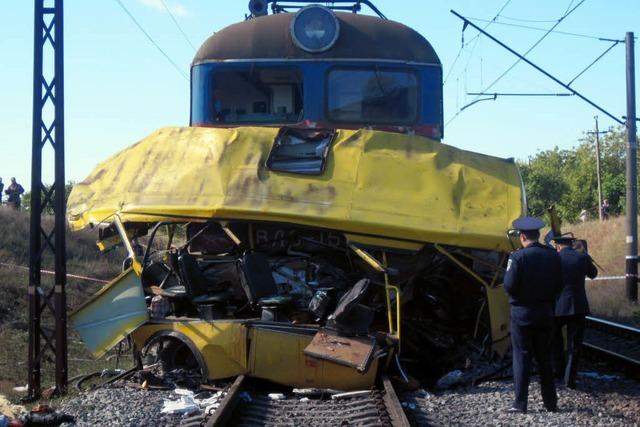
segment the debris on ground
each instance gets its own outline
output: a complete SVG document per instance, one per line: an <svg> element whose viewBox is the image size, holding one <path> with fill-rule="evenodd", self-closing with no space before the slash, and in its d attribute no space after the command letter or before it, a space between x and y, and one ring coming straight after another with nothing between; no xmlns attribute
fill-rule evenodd
<svg viewBox="0 0 640 427"><path fill-rule="evenodd" d="M337 390L332 389L312 388L294 388L291 393L306 396L320 396L337 394L341 392Z"/></svg>
<svg viewBox="0 0 640 427"><path fill-rule="evenodd" d="M576 374L580 377L588 378L605 381L615 381L620 379L622 378L618 375L613 375L603 374L595 372L579 372Z"/></svg>
<svg viewBox="0 0 640 427"><path fill-rule="evenodd" d="M420 398L425 399L429 398L433 396L433 393L430 392L423 389L419 389L414 392L414 395Z"/></svg>
<svg viewBox="0 0 640 427"><path fill-rule="evenodd" d="M203 412L208 413L215 410L219 407L220 403L226 394L226 392L222 391L215 392L213 394L207 391L196 393L193 391L186 389L176 389L172 391L181 398L175 401L166 399L163 408L161 412L165 413L182 414L189 414Z"/></svg>
<svg viewBox="0 0 640 427"><path fill-rule="evenodd" d="M361 390L359 391L354 391L342 393L333 394L331 397L332 400L334 400L346 398L350 398L362 396L365 396L371 393L369 390Z"/></svg>
<svg viewBox="0 0 640 427"><path fill-rule="evenodd" d="M4 395L0 395L0 414L4 414L6 416L10 418L16 418L22 413L26 411L26 407L19 405L15 405L10 402Z"/></svg>
<svg viewBox="0 0 640 427"><path fill-rule="evenodd" d="M187 394L183 394L177 393L178 389L173 392L180 395L178 400L167 399L163 402L163 406L160 413L171 414L182 414L187 415L198 411L201 409L198 405L194 400L193 393Z"/></svg>
<svg viewBox="0 0 640 427"><path fill-rule="evenodd" d="M168 426L179 425L184 418L196 414L211 414L218 408L230 385L226 382L211 384L203 382L202 376L197 370L176 369L168 370L158 363L146 366L142 369L133 371L110 384L99 387L63 401L61 411L77 416L75 421L64 426L119 425L134 426L145 425L154 426L159 425Z"/></svg>
<svg viewBox="0 0 640 427"><path fill-rule="evenodd" d="M20 424L13 424L16 425L22 425L26 427L31 426L56 426L65 423L69 423L74 421L74 416L68 414L62 411L57 411L46 405L38 405L31 410L23 414L18 417Z"/></svg>
<svg viewBox="0 0 640 427"><path fill-rule="evenodd" d="M456 384L460 383L464 373L460 370L455 370L450 372L449 372L438 380L436 384L436 388L443 389L449 388Z"/></svg>
<svg viewBox="0 0 640 427"><path fill-rule="evenodd" d="M172 390L176 388L197 389L202 385L202 374L197 370L174 369L166 372L160 364L155 364L135 372L131 376L128 385L137 388L139 387L151 389L157 389Z"/></svg>
<svg viewBox="0 0 640 427"><path fill-rule="evenodd" d="M285 398L285 395L281 393L269 393L268 395L269 399L274 400L281 400Z"/></svg>

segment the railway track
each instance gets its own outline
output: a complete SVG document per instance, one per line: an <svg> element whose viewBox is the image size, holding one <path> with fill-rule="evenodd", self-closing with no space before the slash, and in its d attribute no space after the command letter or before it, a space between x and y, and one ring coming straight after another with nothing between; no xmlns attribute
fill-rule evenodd
<svg viewBox="0 0 640 427"><path fill-rule="evenodd" d="M317 426L340 425L409 427L409 423L395 392L388 378L383 378L381 387L370 390L348 394L337 399L332 395L307 396L287 394L275 399L269 397L269 392L263 388L253 387L249 378L240 375L228 390L219 407L212 414L200 414L185 418L180 426L187 427L204 426L208 427L225 426Z"/></svg>
<svg viewBox="0 0 640 427"><path fill-rule="evenodd" d="M588 351L596 354L599 358L603 358L627 369L636 374L640 371L640 329L593 317L587 316L585 320L585 333L583 345Z"/></svg>

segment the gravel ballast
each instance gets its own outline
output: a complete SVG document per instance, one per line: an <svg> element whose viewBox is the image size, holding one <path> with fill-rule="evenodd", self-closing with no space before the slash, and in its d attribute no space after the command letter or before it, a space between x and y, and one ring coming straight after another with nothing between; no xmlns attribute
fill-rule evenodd
<svg viewBox="0 0 640 427"><path fill-rule="evenodd" d="M548 412L544 409L540 393L540 386L537 378L531 382L529 392L529 405L527 414L513 414L504 412L511 406L514 397L512 380L508 379L483 383L473 387L458 388L430 394L408 393L400 398L406 405L405 410L417 425L441 426L460 425L527 426L640 426L640 383L626 379L606 377L592 377L580 375L577 389L558 388L558 400L559 411L555 413Z"/></svg>
<svg viewBox="0 0 640 427"><path fill-rule="evenodd" d="M596 374L580 374L577 391L559 387L559 413L549 413L543 408L537 378L530 384L529 409L528 414L509 414L504 411L511 406L513 395L513 385L510 379L488 382L472 387L463 387L431 393L404 393L400 398L411 421L417 425L440 426L460 425L523 426L640 426L640 382ZM75 423L67 426L89 426L102 425L125 426L178 426L183 416L162 414L161 410L165 399L177 400L176 394L169 390L144 390L126 387L110 387L87 392L67 399L56 408L62 412L75 416Z"/></svg>
<svg viewBox="0 0 640 427"><path fill-rule="evenodd" d="M75 416L75 423L65 425L70 426L174 426L180 423L181 416L175 415L161 414L164 399L177 400L176 394L171 390L143 390L126 387L107 387L83 393L67 400L56 409L61 412Z"/></svg>

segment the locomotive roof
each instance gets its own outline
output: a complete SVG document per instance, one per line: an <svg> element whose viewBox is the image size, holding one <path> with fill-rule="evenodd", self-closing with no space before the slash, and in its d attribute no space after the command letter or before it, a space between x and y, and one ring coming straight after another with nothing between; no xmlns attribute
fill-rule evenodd
<svg viewBox="0 0 640 427"><path fill-rule="evenodd" d="M376 17L351 13L336 13L340 26L340 35L331 49L320 53L309 53L296 46L290 34L290 25L295 13L280 13L252 19L231 25L214 34L205 41L196 54L193 65L207 61L261 59L355 59L396 60L440 65L440 60L430 43L416 31L402 24L393 21L385 20Z"/></svg>

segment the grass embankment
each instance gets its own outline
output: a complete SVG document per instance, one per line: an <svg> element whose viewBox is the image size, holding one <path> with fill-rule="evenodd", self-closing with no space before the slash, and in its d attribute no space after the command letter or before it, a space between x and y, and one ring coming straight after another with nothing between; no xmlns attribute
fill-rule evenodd
<svg viewBox="0 0 640 427"><path fill-rule="evenodd" d="M3 265L28 266L29 258L29 212L17 212L5 207L0 207L0 264L0 295L0 393L15 399L17 395L12 389L17 385L25 385L27 377L28 302L27 297L28 271L22 268ZM95 246L96 234L93 230L67 234L67 273L107 280L113 278L120 270L123 252L119 251L102 255ZM70 328L69 333L69 377L85 372L90 372L109 364L104 361L96 362L84 348ZM70 310L77 306L100 288L102 284L85 280L69 279L67 283L67 302ZM43 364L43 388L53 384L53 354L48 352ZM43 329L53 331L53 318L46 308L42 320ZM53 258L50 250L46 250L42 266L43 270L53 270ZM42 283L49 290L53 284L53 275L42 274ZM52 229L54 218L44 218L43 228L48 231Z"/></svg>
<svg viewBox="0 0 640 427"><path fill-rule="evenodd" d="M563 232L572 231L578 239L586 239L589 247L589 253L602 269L599 269L599 276L625 276L625 256L626 252L625 233L625 217L618 217L602 222L597 220L563 227ZM592 313L595 315L613 320L640 326L640 305L629 303L626 299L624 279L619 280L587 281L587 291Z"/></svg>

